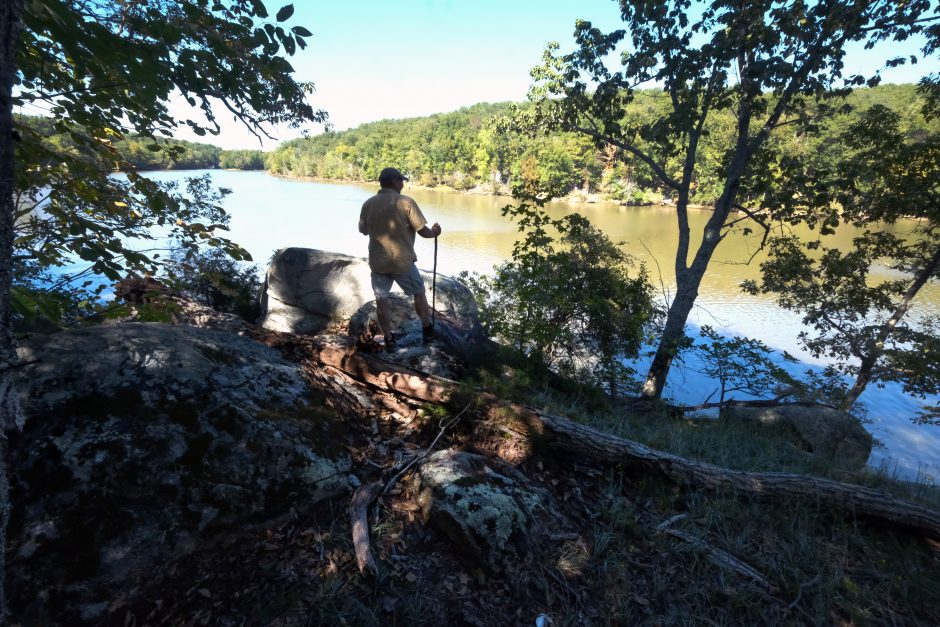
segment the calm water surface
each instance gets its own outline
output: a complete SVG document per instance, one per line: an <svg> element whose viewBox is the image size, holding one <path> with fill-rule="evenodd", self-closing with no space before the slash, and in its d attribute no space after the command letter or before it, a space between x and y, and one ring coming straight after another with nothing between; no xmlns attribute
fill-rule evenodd
<svg viewBox="0 0 940 627"><path fill-rule="evenodd" d="M367 255L367 239L356 230L361 203L376 191L376 186L299 181L270 176L263 172L209 171L217 185L233 190L224 205L231 216L231 238L245 247L263 268L277 249L292 246L308 247L361 256ZM717 249L690 320L693 325L709 324L725 334L754 337L775 348L797 355L805 362L798 370L826 365L799 350L796 337L803 328L798 315L780 309L770 298L748 296L738 288L744 279L757 279L760 256L746 263L760 243L758 236L729 236ZM443 234L439 239L438 273L454 275L464 270L485 273L509 257L518 232L514 224L500 215L500 210L510 199L430 190L408 189L403 190L417 201L428 220L442 224ZM885 465L908 479L920 475L930 480L940 475L940 427L912 425L910 418L917 413L920 400L905 396L895 384L881 389L871 387L861 396L872 422L867 427L883 445L874 450L870 464ZM556 218L574 210L583 214L615 241L623 241L625 250L647 266L662 295L668 299L674 286L673 258L677 240L675 213L670 207L624 207L613 204L576 204L554 203L548 209ZM665 394L680 403L702 402L715 386L689 368L673 369ZM940 315L940 285L925 286L911 315ZM417 239L418 267L430 270L433 264L433 240ZM847 228L825 241L826 246L848 247L855 232ZM710 213L704 210L690 212L693 239L699 234ZM204 171L149 173L157 180L178 180ZM893 225L900 232L909 231L914 223ZM797 233L808 238L816 235L807 230ZM881 267L880 274L887 277L892 270Z"/></svg>

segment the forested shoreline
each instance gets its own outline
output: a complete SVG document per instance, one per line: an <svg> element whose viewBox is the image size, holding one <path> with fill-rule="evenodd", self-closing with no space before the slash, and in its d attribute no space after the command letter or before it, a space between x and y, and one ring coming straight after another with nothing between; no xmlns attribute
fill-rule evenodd
<svg viewBox="0 0 940 627"><path fill-rule="evenodd" d="M534 137L515 131L506 116L517 106L525 111L526 105L481 103L452 112L416 118L372 122L352 129L291 140L263 156L269 173L285 176L349 182L374 182L381 168L393 163L411 176L412 184L480 193L505 194L551 189L555 196L581 200L601 199L633 204L668 202L672 195L646 164L624 155L622 150L607 146L600 150L584 134L555 132ZM841 158L844 146L835 139L859 119L861 113L878 103L899 114L903 132L910 137L924 136L931 125L921 115L921 98L914 84L889 84L852 90L842 103L835 103L828 109L815 108L810 114L818 116L816 133L801 135L781 129L773 134L774 151L804 160L812 167L823 167ZM691 200L697 205L711 205L720 192L720 164L730 146L734 120L730 110L715 112L702 140L698 167L702 174L695 182ZM623 121L623 126L644 124L668 107L668 94L657 90L640 91ZM668 166L679 169L677 159Z"/></svg>
<svg viewBox="0 0 940 627"><path fill-rule="evenodd" d="M358 183L375 181L381 168L393 163L410 175L412 184L429 188L447 188L465 192L508 195L529 189L553 189L557 196L577 200L606 200L636 205L670 202L670 192L644 163L626 158L620 149L598 149L587 137L573 133L553 133L532 138L513 130L506 119L514 107L527 106L504 102L478 104L455 111L414 118L383 120L340 131L286 141L271 152L251 149L225 150L211 144L172 139L155 140L130 134L113 145L126 165L138 170L236 169L241 170L265 170L278 176ZM835 139L859 119L860 114L878 103L900 115L902 131L909 137L926 136L931 126L921 115L922 98L914 84L888 84L852 90L840 106L818 113L818 132L812 135L774 133L775 150L819 168L840 158L843 145ZM718 194L720 176L708 176L709 166L715 169L727 148L733 121L729 111L716 113L700 157L700 168L705 174L694 184L693 203L711 205ZM639 123L661 113L668 95L649 89L635 102L623 124ZM68 136L55 133L50 119L34 116L16 116L18 126L33 129L59 148L69 145Z"/></svg>
<svg viewBox="0 0 940 627"><path fill-rule="evenodd" d="M259 150L246 149L226 150L212 144L174 139L156 139L130 134L112 143L120 159L129 168L143 171L156 170L222 169L259 170L265 169L264 153ZM34 132L43 138L44 142L53 153L65 150L77 150L74 140L67 134L56 132L51 118L37 116L15 115L15 123L22 132Z"/></svg>

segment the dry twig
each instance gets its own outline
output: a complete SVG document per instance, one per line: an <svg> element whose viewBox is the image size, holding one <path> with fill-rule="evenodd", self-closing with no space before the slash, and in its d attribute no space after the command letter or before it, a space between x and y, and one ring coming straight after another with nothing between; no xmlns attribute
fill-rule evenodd
<svg viewBox="0 0 940 627"><path fill-rule="evenodd" d="M760 573L752 567L728 552L713 546L701 539L679 530L670 527L675 523L686 518L685 513L674 516L657 526L656 531L672 536L685 542L697 549L706 553L711 561L720 567L725 568L752 580L768 590L776 588Z"/></svg>
<svg viewBox="0 0 940 627"><path fill-rule="evenodd" d="M382 496L413 466L417 463L427 458L431 453L439 440L448 429L459 421L460 419L469 408L469 404L455 416L451 418L441 420L439 432L426 450L420 454L416 455L387 482L384 488L378 496Z"/></svg>

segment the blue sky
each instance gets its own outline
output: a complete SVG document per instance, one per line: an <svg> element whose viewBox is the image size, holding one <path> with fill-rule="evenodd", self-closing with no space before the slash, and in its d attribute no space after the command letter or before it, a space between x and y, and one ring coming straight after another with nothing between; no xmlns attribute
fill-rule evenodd
<svg viewBox="0 0 940 627"><path fill-rule="evenodd" d="M575 19L586 19L607 32L621 26L618 4L612 0L400 0L392 3L375 0L338 1L297 0L289 25L303 25L314 33L307 48L291 58L298 80L315 82L317 91L311 99L314 106L327 110L337 131L380 119L411 117L453 110L479 102L522 101L531 82L528 71L539 62L547 42L558 41L564 51L572 48ZM918 42L912 41L864 52L860 46L850 51L846 70L870 72L890 56L919 53ZM258 141L222 113L223 133L208 140L225 148L258 147ZM884 74L888 82L913 82L926 73L940 71L936 57L931 62L898 68ZM274 129L279 141L299 136L298 130ZM266 1L269 11L273 14L282 3ZM277 142L265 142L263 148L272 148ZM179 137L192 139L181 132Z"/></svg>

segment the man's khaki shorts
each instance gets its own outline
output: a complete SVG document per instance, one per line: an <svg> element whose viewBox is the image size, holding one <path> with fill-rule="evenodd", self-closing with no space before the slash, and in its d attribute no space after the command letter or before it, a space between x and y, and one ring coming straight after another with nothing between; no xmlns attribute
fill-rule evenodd
<svg viewBox="0 0 940 627"><path fill-rule="evenodd" d="M394 280L406 295L413 296L421 294L425 292L425 288L423 280L416 266L412 264L411 269L407 272L399 274L382 274L374 272L371 273L371 281L373 290L376 298L388 298Z"/></svg>

